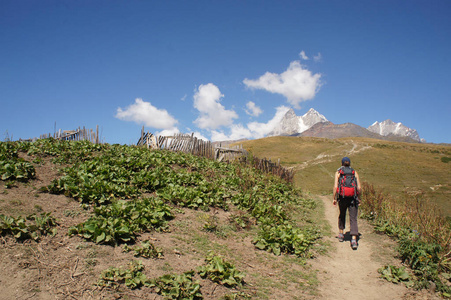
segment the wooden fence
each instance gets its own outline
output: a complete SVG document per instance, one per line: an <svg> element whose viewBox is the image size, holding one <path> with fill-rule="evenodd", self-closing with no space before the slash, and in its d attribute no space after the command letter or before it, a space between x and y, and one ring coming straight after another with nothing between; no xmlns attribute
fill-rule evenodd
<svg viewBox="0 0 451 300"><path fill-rule="evenodd" d="M255 168L261 170L266 173L270 173L276 176L280 177L288 182L293 182L294 172L293 168L286 168L280 165L280 158L277 163L273 162L269 159L269 160L265 158L261 159L257 157L253 156L251 157L247 156L243 156L240 161L250 165Z"/></svg>
<svg viewBox="0 0 451 300"><path fill-rule="evenodd" d="M156 136L149 132L145 133L142 130L141 136L137 144L139 146L146 146L150 149L164 149L172 151L179 151L192 154L198 156L206 157L210 159L215 159L215 154L214 149L210 141L207 142L197 138L192 135L182 134L177 134L173 136Z"/></svg>
<svg viewBox="0 0 451 300"><path fill-rule="evenodd" d="M214 146L211 142L196 138L193 134L177 134L173 136L156 136L149 132L144 132L144 127L141 132L141 136L137 144L139 146L145 146L149 149L164 149L172 151L179 151L220 161L229 162L237 160L243 163L248 164L266 173L270 173L280 177L288 182L292 182L294 174L293 169L288 169L280 165L280 160L276 163L271 162L271 160L264 159L260 159L254 156L250 156L249 152L241 147L242 145L230 148L218 146Z"/></svg>
<svg viewBox="0 0 451 300"><path fill-rule="evenodd" d="M230 162L238 159L239 160L241 161L242 157L246 157L250 154L249 153L248 151L242 148L242 145L238 146L237 146L230 148L225 147L217 146L214 148L215 152L215 159L219 161L225 161Z"/></svg>
<svg viewBox="0 0 451 300"><path fill-rule="evenodd" d="M40 135L40 137L26 140L24 141L34 141L38 139L54 138L58 140L77 141L81 141L85 140L97 144L101 143L100 140L99 130L99 126L97 124L96 130L83 128L79 127L78 129L74 130L67 130L63 131L60 129L59 131L55 131L54 134L49 133Z"/></svg>

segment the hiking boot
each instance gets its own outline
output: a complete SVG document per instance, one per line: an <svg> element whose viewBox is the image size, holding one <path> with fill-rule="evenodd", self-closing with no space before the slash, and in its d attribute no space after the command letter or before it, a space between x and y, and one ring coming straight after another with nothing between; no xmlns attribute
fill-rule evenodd
<svg viewBox="0 0 451 300"><path fill-rule="evenodd" d="M357 240L353 239L351 241L351 247L353 250L357 250L358 246Z"/></svg>
<svg viewBox="0 0 451 300"><path fill-rule="evenodd" d="M339 233L337 237L339 241L339 242L343 242L344 240L344 235L341 233Z"/></svg>

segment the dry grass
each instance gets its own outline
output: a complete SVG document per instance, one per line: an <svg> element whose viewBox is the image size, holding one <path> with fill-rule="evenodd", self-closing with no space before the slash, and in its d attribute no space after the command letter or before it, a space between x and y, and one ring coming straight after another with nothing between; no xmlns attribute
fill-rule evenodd
<svg viewBox="0 0 451 300"><path fill-rule="evenodd" d="M383 193L375 188L371 185L364 182L363 196L362 211L368 218L381 220L399 228L405 228L416 231L420 238L429 243L435 243L440 245L443 249L444 253L450 256L451 246L451 228L445 217L441 216L440 211L437 206L424 200L424 194L420 192L414 192L408 193L404 199L392 199L389 194Z"/></svg>
<svg viewBox="0 0 451 300"><path fill-rule="evenodd" d="M404 198L406 193L421 192L428 201L437 204L443 215L451 217L451 163L446 163L447 157L451 157L451 147L445 145L419 144L385 141L366 138L345 138L333 140L322 138L290 137L271 137L262 139L242 142L244 148L250 151L258 157L266 157L275 161L279 159L284 166L295 168L296 172L294 180L296 185L304 190L319 194L330 194L332 190L334 173L339 166L342 157L347 155L351 158L353 167L357 169L362 180L366 181L396 197Z"/></svg>
<svg viewBox="0 0 451 300"><path fill-rule="evenodd" d="M451 288L448 280L451 272L451 223L447 221L445 217L441 215L436 205L424 200L422 192L410 192L405 199L392 199L389 194L384 193L365 182L362 196L361 217L369 219L375 226L376 230L386 233L397 238L399 255L403 263L411 267L416 275L415 288L430 288L430 282L434 282L439 292L446 298L450 296Z"/></svg>

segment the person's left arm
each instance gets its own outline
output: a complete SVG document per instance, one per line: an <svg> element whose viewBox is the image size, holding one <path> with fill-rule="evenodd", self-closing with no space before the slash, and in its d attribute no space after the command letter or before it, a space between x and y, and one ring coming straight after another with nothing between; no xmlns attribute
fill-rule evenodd
<svg viewBox="0 0 451 300"><path fill-rule="evenodd" d="M333 205L335 206L337 203L337 193L338 183L339 175L338 170L335 174L333 193Z"/></svg>
<svg viewBox="0 0 451 300"><path fill-rule="evenodd" d="M357 172L355 172L355 176L357 184L357 191L360 196L362 190L361 188L361 184L359 176Z"/></svg>

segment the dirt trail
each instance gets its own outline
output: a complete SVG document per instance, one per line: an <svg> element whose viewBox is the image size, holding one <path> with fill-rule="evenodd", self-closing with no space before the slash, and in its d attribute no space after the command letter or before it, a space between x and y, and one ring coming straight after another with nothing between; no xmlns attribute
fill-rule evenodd
<svg viewBox="0 0 451 300"><path fill-rule="evenodd" d="M352 250L350 246L349 225L349 219L346 230L345 242L339 243L336 237L338 214L338 208L333 206L331 196L317 196L324 202L325 210L325 218L329 222L334 233L331 237L326 237L332 244L332 251L330 251L329 256L322 256L315 260L312 266L318 270L318 276L321 282L320 289L320 299L345 299L349 300L358 299L402 299L411 298L406 295L409 290L402 285L396 285L381 279L378 274L377 269L388 263L395 264L393 257L393 248L394 242L388 238L374 233L370 225L359 219L359 231L361 234L358 250Z"/></svg>
<svg viewBox="0 0 451 300"><path fill-rule="evenodd" d="M326 241L330 242L332 246L327 256L322 255L312 261L312 265L318 272L318 279L320 280L319 299L344 299L348 300L361 299L371 300L376 299L420 299L425 300L440 299L437 295L426 290L416 291L407 288L403 285L397 285L381 279L377 270L386 265L392 265L401 266L401 262L396 257L396 243L387 236L375 233L372 226L362 219L358 219L360 237L358 250L353 250L350 246L349 219L347 215L347 223L345 231L345 241L340 243L336 237L338 230L338 207L332 205L332 196L317 196L325 206L325 220L330 224L333 234L329 237L325 237ZM340 153L331 154L321 153L315 158L297 166L295 170L300 170L313 165L320 165L334 160L338 161L343 156L349 156L366 150L372 147L370 146L359 144L351 140L350 149ZM324 169L333 179L335 175Z"/></svg>

